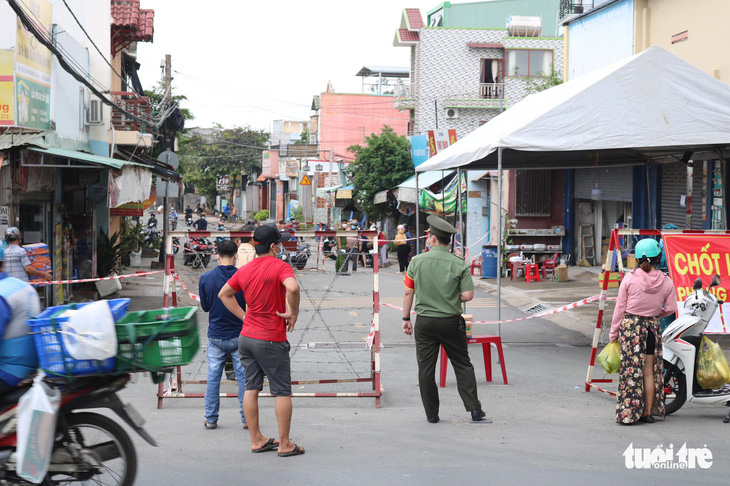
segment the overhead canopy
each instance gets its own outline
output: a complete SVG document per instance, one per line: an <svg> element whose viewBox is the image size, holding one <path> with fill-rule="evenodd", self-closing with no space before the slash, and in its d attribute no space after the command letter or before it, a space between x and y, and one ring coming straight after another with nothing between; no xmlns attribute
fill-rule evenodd
<svg viewBox="0 0 730 486"><path fill-rule="evenodd" d="M101 165L114 169L121 169L125 166L138 166L146 168L151 168L145 165L113 158L76 151L59 148L50 148L28 147L30 150L41 153L69 159L92 163L92 164Z"/></svg>
<svg viewBox="0 0 730 486"><path fill-rule="evenodd" d="M503 169L605 167L642 164L648 161L665 162L679 160L684 152L692 151L694 160L722 158L730 153L730 87L688 63L658 47L654 46L638 54L545 91L531 95L416 168L420 172L458 168L482 170L496 169L498 148L503 148Z"/></svg>

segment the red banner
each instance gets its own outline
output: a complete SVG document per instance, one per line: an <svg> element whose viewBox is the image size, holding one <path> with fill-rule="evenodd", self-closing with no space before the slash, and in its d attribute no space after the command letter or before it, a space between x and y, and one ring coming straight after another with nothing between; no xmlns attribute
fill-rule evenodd
<svg viewBox="0 0 730 486"><path fill-rule="evenodd" d="M679 310L682 314L683 303L692 291L694 282L699 277L702 281L703 288L707 288L716 274L720 275L721 281L719 286L712 288L711 292L724 302L728 297L727 290L730 286L730 235L698 234L700 235L663 235L664 244L669 272L675 286ZM707 333L727 333L721 305L717 312L706 329Z"/></svg>

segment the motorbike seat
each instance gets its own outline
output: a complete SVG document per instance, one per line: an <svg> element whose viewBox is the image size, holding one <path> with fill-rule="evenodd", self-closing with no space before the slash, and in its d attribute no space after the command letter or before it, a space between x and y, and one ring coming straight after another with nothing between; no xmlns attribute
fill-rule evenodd
<svg viewBox="0 0 730 486"><path fill-rule="evenodd" d="M7 407L16 404L21 396L31 388L31 384L29 384L24 386L16 388L0 397L0 411Z"/></svg>

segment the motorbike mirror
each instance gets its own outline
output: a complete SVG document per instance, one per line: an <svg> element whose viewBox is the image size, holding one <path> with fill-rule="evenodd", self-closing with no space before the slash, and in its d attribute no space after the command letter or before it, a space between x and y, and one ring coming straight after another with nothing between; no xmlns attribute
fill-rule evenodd
<svg viewBox="0 0 730 486"><path fill-rule="evenodd" d="M712 282L710 286L710 287L714 287L720 285L721 281L721 278L719 274L716 274L713 278Z"/></svg>
<svg viewBox="0 0 730 486"><path fill-rule="evenodd" d="M698 290L702 289L702 282L701 278L697 278L694 283L693 288L693 290Z"/></svg>

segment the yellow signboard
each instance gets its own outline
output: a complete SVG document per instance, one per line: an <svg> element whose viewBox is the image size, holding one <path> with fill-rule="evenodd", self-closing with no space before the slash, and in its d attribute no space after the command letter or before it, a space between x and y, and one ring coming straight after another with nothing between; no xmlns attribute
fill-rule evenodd
<svg viewBox="0 0 730 486"><path fill-rule="evenodd" d="M42 45L32 32L28 31L18 17L17 21L15 74L16 78L16 125L31 128L46 130L50 128L51 68L52 62L52 56L50 51ZM36 29L46 38L50 39L52 35L52 4L45 0L22 0L24 10Z"/></svg>
<svg viewBox="0 0 730 486"><path fill-rule="evenodd" d="M305 174L300 183L300 185L311 185L311 182L308 176L306 175Z"/></svg>
<svg viewBox="0 0 730 486"><path fill-rule="evenodd" d="M0 50L0 126L13 126L14 124L14 70L14 54L13 50Z"/></svg>

